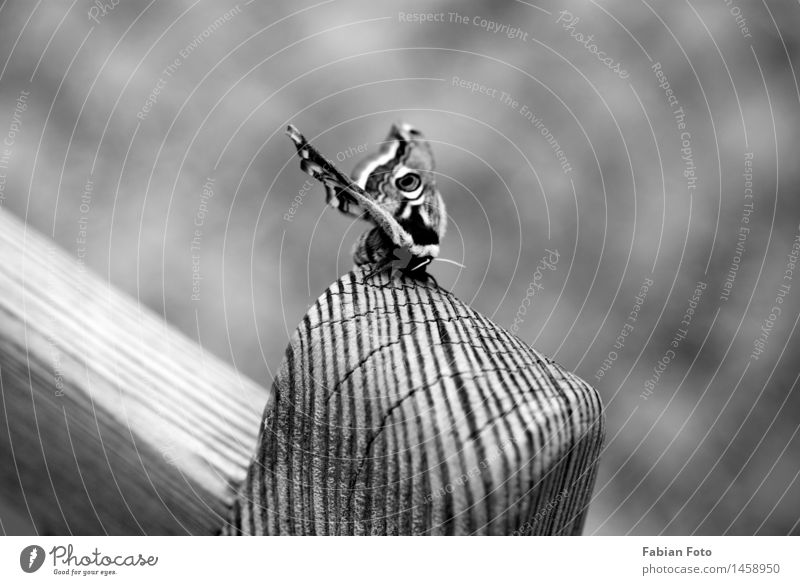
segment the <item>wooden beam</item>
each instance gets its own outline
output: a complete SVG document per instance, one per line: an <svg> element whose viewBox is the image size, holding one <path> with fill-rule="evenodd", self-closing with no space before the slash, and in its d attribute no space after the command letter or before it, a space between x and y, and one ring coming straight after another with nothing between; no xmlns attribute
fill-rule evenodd
<svg viewBox="0 0 800 585"><path fill-rule="evenodd" d="M224 534L580 534L592 492L603 436L603 411L597 391L437 286L383 273L367 278L368 270L358 269L342 277L321 296L297 328L276 379L255 458Z"/></svg>
<svg viewBox="0 0 800 585"><path fill-rule="evenodd" d="M49 240L28 229L18 220L0 209L0 486L2 497L29 518L39 534L212 534L218 531L239 484L244 477L255 445L267 392L166 324L164 320L84 269Z"/></svg>

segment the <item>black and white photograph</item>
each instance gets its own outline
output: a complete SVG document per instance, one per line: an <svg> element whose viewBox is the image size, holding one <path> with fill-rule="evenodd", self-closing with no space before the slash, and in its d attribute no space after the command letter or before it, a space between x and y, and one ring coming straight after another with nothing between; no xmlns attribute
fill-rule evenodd
<svg viewBox="0 0 800 585"><path fill-rule="evenodd" d="M794 0L505 0L501 1L233 0L0 0L0 537L3 582L24 582L32 572L67 578L114 577L116 583L263 574L261 562L309 565L303 582L319 582L325 555L361 548L377 570L406 556L389 582L534 579L524 559L588 579L799 583L791 550L800 526L800 3ZM501 536L530 539L359 539L203 539L197 536ZM495 559L486 567L412 571L416 555Z"/></svg>

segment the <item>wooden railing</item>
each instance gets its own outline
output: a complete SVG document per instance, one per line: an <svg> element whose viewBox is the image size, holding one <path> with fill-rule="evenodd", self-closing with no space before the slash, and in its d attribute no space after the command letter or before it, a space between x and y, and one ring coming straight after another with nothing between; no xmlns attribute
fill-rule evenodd
<svg viewBox="0 0 800 585"><path fill-rule="evenodd" d="M0 213L0 402L0 462L3 496L24 515L29 515L37 532L44 534L210 534L219 530L235 490L244 477L253 452L267 392L171 328L162 319L81 267L53 244L4 211Z"/></svg>

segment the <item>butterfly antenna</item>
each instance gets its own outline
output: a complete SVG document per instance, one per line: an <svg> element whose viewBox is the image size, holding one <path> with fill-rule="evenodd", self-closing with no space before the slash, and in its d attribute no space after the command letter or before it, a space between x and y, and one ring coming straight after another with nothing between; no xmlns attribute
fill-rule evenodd
<svg viewBox="0 0 800 585"><path fill-rule="evenodd" d="M461 268L464 269L466 268L465 265L450 259L442 258L435 258L434 260L450 264L452 264Z"/></svg>

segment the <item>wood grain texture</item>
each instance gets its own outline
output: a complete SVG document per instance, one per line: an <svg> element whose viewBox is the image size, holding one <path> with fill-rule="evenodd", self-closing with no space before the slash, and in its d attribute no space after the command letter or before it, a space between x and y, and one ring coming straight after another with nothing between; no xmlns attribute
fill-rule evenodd
<svg viewBox="0 0 800 585"><path fill-rule="evenodd" d="M40 534L215 534L246 472L255 444L267 392L168 326L161 318L80 268L75 261L8 213L0 211L0 484L2 497L30 518Z"/></svg>
<svg viewBox="0 0 800 585"><path fill-rule="evenodd" d="M267 407L256 456L222 534L580 534L590 497L603 438L602 404L594 389L438 287L383 273L364 280L365 269L355 269L328 288L298 326L273 385L273 397Z"/></svg>

